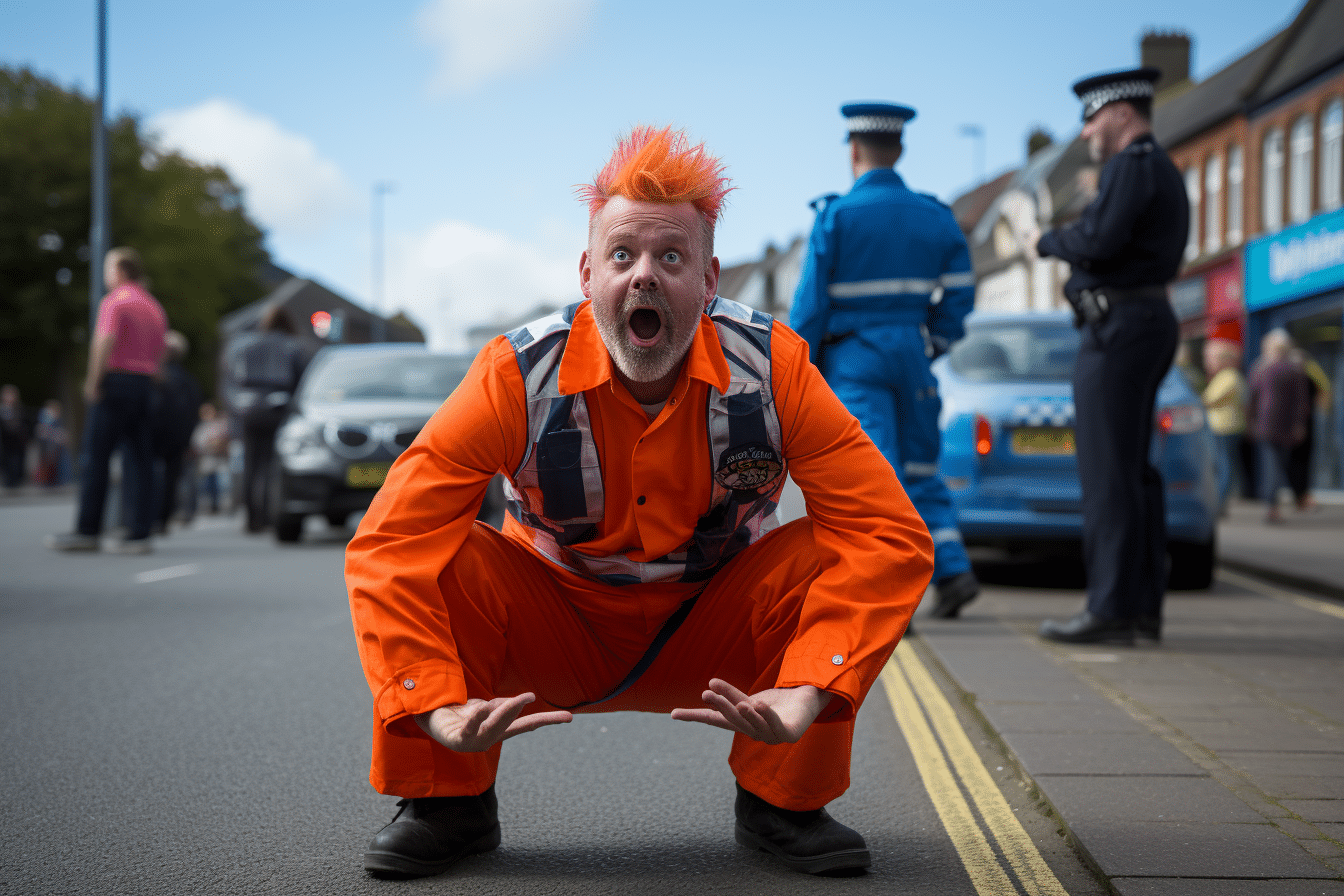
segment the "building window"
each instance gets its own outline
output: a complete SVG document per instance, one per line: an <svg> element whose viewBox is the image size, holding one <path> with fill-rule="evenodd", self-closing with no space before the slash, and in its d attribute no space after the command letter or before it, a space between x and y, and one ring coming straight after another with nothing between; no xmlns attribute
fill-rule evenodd
<svg viewBox="0 0 1344 896"><path fill-rule="evenodd" d="M1337 97L1328 105L1322 118L1321 133L1320 205L1323 210L1329 211L1339 208L1344 202L1344 191L1341 186L1344 175L1344 101Z"/></svg>
<svg viewBox="0 0 1344 896"><path fill-rule="evenodd" d="M1200 187L1201 173L1199 167L1193 166L1185 170L1184 175L1190 210L1188 241L1184 256L1187 261L1192 260L1200 254L1199 232L1200 210Z"/></svg>
<svg viewBox="0 0 1344 896"><path fill-rule="evenodd" d="M1262 157L1262 184L1261 213L1262 231L1268 232L1280 230L1283 225L1283 181L1284 159L1283 136L1282 130L1276 128L1267 133L1264 139Z"/></svg>
<svg viewBox="0 0 1344 896"><path fill-rule="evenodd" d="M1312 121L1309 116L1304 115L1295 120L1290 133L1289 206L1290 220L1294 223L1300 223L1311 217L1312 203L1313 151L1314 146Z"/></svg>
<svg viewBox="0 0 1344 896"><path fill-rule="evenodd" d="M1244 177L1242 148L1238 145L1233 145L1228 152L1227 189L1227 224L1226 229L1227 243L1234 246L1241 243L1243 228L1243 185Z"/></svg>
<svg viewBox="0 0 1344 896"><path fill-rule="evenodd" d="M1205 194L1204 199L1205 222L1204 235L1206 252L1215 252L1222 247L1222 224L1221 220L1222 208L1222 159L1220 155L1215 154L1208 159L1205 166L1204 185Z"/></svg>

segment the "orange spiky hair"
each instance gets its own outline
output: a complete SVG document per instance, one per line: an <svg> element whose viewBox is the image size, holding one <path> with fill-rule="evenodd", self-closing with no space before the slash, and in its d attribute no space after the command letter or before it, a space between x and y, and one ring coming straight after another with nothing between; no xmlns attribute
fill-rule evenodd
<svg viewBox="0 0 1344 896"><path fill-rule="evenodd" d="M728 178L723 176L724 164L706 151L703 143L691 147L684 132L665 127L660 130L647 126L633 128L627 138L619 143L607 164L595 178L593 184L580 186L577 191L581 199L587 201L592 219L612 196L621 195L631 200L670 203L691 202L707 223L712 234L725 197L733 188Z"/></svg>

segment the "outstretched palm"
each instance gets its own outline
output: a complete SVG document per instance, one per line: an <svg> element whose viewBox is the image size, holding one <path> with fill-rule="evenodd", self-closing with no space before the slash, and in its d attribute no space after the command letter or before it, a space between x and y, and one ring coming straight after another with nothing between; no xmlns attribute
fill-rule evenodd
<svg viewBox="0 0 1344 896"><path fill-rule="evenodd" d="M573 714L566 711L541 712L519 717L524 707L535 701L535 694L525 693L512 697L487 700L472 698L464 704L449 705L415 716L416 723L436 741L451 750L458 752L482 752L510 737L548 725L572 722Z"/></svg>

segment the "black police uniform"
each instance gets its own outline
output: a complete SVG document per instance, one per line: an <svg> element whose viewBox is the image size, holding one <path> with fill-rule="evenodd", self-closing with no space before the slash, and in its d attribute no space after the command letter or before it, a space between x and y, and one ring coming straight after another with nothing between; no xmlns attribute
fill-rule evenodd
<svg viewBox="0 0 1344 896"><path fill-rule="evenodd" d="M1148 460L1158 385L1173 361L1179 332L1166 287L1178 271L1188 236L1189 206L1182 175L1150 134L1142 135L1110 159L1101 170L1098 195L1076 222L1043 235L1038 244L1038 254L1068 261L1072 269L1064 293L1076 310L1082 338L1073 378L1076 419L1076 446L1083 501L1083 537L1088 589L1086 611L1066 623L1045 622L1040 634L1059 641L1132 643L1135 634L1158 638L1167 571L1163 478ZM1084 101L1086 119L1111 100L1146 96L1159 72L1146 69L1086 79L1073 88Z"/></svg>

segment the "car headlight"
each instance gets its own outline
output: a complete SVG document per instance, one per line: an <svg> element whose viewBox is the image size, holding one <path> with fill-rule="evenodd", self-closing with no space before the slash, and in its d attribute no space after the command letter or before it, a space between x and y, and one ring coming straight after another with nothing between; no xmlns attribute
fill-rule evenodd
<svg viewBox="0 0 1344 896"><path fill-rule="evenodd" d="M285 423L277 433L276 442L277 450L284 455L293 455L321 448L323 444L321 428L302 418L296 418Z"/></svg>

